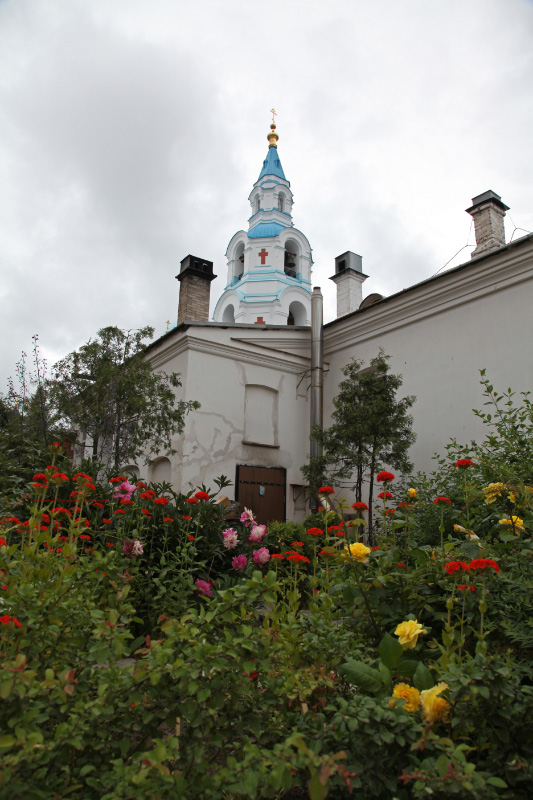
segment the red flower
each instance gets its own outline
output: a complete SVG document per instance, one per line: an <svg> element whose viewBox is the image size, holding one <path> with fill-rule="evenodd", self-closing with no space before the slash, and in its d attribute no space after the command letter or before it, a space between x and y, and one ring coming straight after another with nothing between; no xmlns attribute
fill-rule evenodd
<svg viewBox="0 0 533 800"><path fill-rule="evenodd" d="M313 536L323 535L324 531L318 528L309 528L311 529L307 529L306 533Z"/></svg>
<svg viewBox="0 0 533 800"><path fill-rule="evenodd" d="M285 557L281 554L271 554L271 559L278 559L283 560L284 558Z"/></svg>
<svg viewBox="0 0 533 800"><path fill-rule="evenodd" d="M181 519L188 521L192 520L191 519L191 517L186 515L182 516L181 515Z"/></svg>
<svg viewBox="0 0 533 800"><path fill-rule="evenodd" d="M90 542L91 537L89 535L85 534L82 534L78 537L83 540L89 540Z"/></svg>
<svg viewBox="0 0 533 800"><path fill-rule="evenodd" d="M37 473L33 476L33 480L35 481L44 480L46 481L47 479L46 475L43 473Z"/></svg>
<svg viewBox="0 0 533 800"><path fill-rule="evenodd" d="M286 560L291 561L300 562L304 562L309 563L309 559L301 554L296 553L286 556Z"/></svg>
<svg viewBox="0 0 533 800"><path fill-rule="evenodd" d="M496 573L500 573L500 568L497 562L491 559L478 558L471 561L469 565L470 570L476 570L493 569Z"/></svg>
<svg viewBox="0 0 533 800"><path fill-rule="evenodd" d="M194 540L194 536L192 535L188 535L188 540L192 541Z"/></svg>
<svg viewBox="0 0 533 800"><path fill-rule="evenodd" d="M374 546L370 548L372 549L370 550L375 551L380 549L380 546Z"/></svg>
<svg viewBox="0 0 533 800"><path fill-rule="evenodd" d="M153 500L154 503L159 505L163 505L164 506L168 504L168 500L164 497L159 497L161 498L154 497Z"/></svg>
<svg viewBox="0 0 533 800"><path fill-rule="evenodd" d="M296 546L301 547L303 546L303 542L299 541L293 541L292 543L291 541L291 546Z"/></svg>
<svg viewBox="0 0 533 800"><path fill-rule="evenodd" d="M467 468L471 466L475 466L474 462L470 459L466 458L463 458L458 460L455 464L456 469L457 468Z"/></svg>
<svg viewBox="0 0 533 800"><path fill-rule="evenodd" d="M7 547L7 541L4 539L0 537L0 547L5 546Z"/></svg>
<svg viewBox="0 0 533 800"><path fill-rule="evenodd" d="M58 536L58 541L64 541L64 542L68 541L68 538L64 536Z"/></svg>
<svg viewBox="0 0 533 800"><path fill-rule="evenodd" d="M102 503L95 501L92 504L92 506L100 509L103 509L104 505Z"/></svg>
<svg viewBox="0 0 533 800"><path fill-rule="evenodd" d="M140 494L139 497L141 499L150 499L150 500L154 498L156 493L152 490L147 490L147 491Z"/></svg>
<svg viewBox="0 0 533 800"><path fill-rule="evenodd" d="M359 501L352 504L352 508L358 510L368 510L368 508L367 504L361 501Z"/></svg>
<svg viewBox="0 0 533 800"><path fill-rule="evenodd" d="M114 511L114 513L115 515L120 514L126 514L126 511L122 509L118 509Z"/></svg>
<svg viewBox="0 0 533 800"><path fill-rule="evenodd" d="M405 564L402 562L398 562L397 565L399 567L405 567Z"/></svg>
<svg viewBox="0 0 533 800"><path fill-rule="evenodd" d="M147 484L143 482L140 481L136 483L137 488L146 488Z"/></svg>
<svg viewBox="0 0 533 800"><path fill-rule="evenodd" d="M1 624L6 625L10 623L11 622L13 622L15 626L19 627L23 626L22 625L19 620L15 617L10 615L5 615L1 617L0 618L0 622Z"/></svg>
<svg viewBox="0 0 533 800"><path fill-rule="evenodd" d="M151 518L151 515L149 510L147 509L141 509L141 513L150 518Z"/></svg>
<svg viewBox="0 0 533 800"><path fill-rule="evenodd" d="M108 524L112 523L112 521L111 519L103 518L101 523Z"/></svg>
<svg viewBox="0 0 533 800"><path fill-rule="evenodd" d="M452 502L449 498L442 496L438 496L440 497L435 498L433 502L435 504L452 504Z"/></svg>
<svg viewBox="0 0 533 800"><path fill-rule="evenodd" d="M391 499L394 497L393 496L390 492L386 491L384 491L378 494L378 496L379 499Z"/></svg>
<svg viewBox="0 0 533 800"><path fill-rule="evenodd" d="M395 476L391 473L386 471L381 471L383 472L378 473L376 477L376 481L379 483L380 482L390 482L394 480Z"/></svg>
<svg viewBox="0 0 533 800"><path fill-rule="evenodd" d="M110 542L106 542L106 546L111 547L115 547L115 544Z"/></svg>
<svg viewBox="0 0 533 800"><path fill-rule="evenodd" d="M165 522L172 522L174 521L172 517L167 516L163 518L164 523Z"/></svg>
<svg viewBox="0 0 533 800"><path fill-rule="evenodd" d="M125 476L118 476L114 478L110 478L109 481L110 483L117 484L121 483L127 480Z"/></svg>
<svg viewBox="0 0 533 800"><path fill-rule="evenodd" d="M188 498L185 502L189 504L198 504L198 500L194 498Z"/></svg>
<svg viewBox="0 0 533 800"><path fill-rule="evenodd" d="M470 566L464 562L460 561L450 561L452 562L447 562L444 566L445 571L449 576L456 572L462 571L467 572L470 570Z"/></svg>
<svg viewBox="0 0 533 800"><path fill-rule="evenodd" d="M200 500L205 501L209 500L209 495L207 492L203 491L199 491L195 493L194 497L197 501Z"/></svg>
<svg viewBox="0 0 533 800"><path fill-rule="evenodd" d="M394 514L396 513L396 509L387 509L385 513L386 513L386 515Z"/></svg>
<svg viewBox="0 0 533 800"><path fill-rule="evenodd" d="M332 551L322 550L318 553L318 555L329 556L333 556L336 554Z"/></svg>
<svg viewBox="0 0 533 800"><path fill-rule="evenodd" d="M318 494L326 494L326 495L334 493L334 489L330 486L323 486L318 489Z"/></svg>
<svg viewBox="0 0 533 800"><path fill-rule="evenodd" d="M398 508L402 508L404 507L408 508L411 507L411 503L407 501L402 501L398 503Z"/></svg>
<svg viewBox="0 0 533 800"><path fill-rule="evenodd" d="M476 591L476 587L474 585L460 584L459 583L458 588L461 590L471 590L469 591L474 592Z"/></svg>

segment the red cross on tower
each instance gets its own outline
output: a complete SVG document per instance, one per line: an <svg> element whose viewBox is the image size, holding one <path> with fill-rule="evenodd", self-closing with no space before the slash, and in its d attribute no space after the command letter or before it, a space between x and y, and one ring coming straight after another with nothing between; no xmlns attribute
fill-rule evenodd
<svg viewBox="0 0 533 800"><path fill-rule="evenodd" d="M258 254L261 260L261 265L265 265L265 260L268 255L268 252L263 248Z"/></svg>

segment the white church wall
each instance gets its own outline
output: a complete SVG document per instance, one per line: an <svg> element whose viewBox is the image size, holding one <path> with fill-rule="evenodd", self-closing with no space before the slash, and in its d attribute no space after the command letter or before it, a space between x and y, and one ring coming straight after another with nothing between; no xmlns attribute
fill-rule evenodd
<svg viewBox="0 0 533 800"><path fill-rule="evenodd" d="M420 285L325 327L324 336L325 357L329 367L325 377L325 425L331 421L332 400L343 377L340 369L354 357L367 363L377 355L380 347L391 357L391 370L403 376L402 395L414 394L417 399L412 411L417 440L410 452L416 469L430 471L436 467L432 457L435 452L442 453L451 436L464 443L486 435L486 428L472 412L472 408L482 408L484 401L479 372L484 367L490 380L498 390L528 391L533 386L533 365L530 351L533 332L533 319L530 311L533 286L533 240L512 246Z"/></svg>

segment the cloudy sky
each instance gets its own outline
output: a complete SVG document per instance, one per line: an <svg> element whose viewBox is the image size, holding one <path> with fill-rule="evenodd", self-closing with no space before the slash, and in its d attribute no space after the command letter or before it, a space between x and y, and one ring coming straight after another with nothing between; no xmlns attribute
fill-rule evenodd
<svg viewBox="0 0 533 800"><path fill-rule="evenodd" d="M250 209L246 200L266 154L271 107L278 111L279 155L295 196L294 223L311 241L315 262L313 281L325 294L327 321L335 315L334 257L348 249L363 255L364 293L390 294L469 258L474 241L470 218L464 211L473 196L493 188L512 209L506 219L507 239L533 231L533 1L517 0L268 0L0 0L0 247L2 314L1 387L35 333L50 364L78 346L107 324L130 329L152 324L158 337L177 316L179 262L188 252L213 260L218 278L211 286L215 301L226 283L225 249L233 233L246 227Z"/></svg>

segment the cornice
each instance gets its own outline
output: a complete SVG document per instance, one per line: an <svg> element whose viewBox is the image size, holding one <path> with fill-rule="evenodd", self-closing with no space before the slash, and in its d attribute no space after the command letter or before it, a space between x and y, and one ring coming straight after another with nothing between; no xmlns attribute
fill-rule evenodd
<svg viewBox="0 0 533 800"><path fill-rule="evenodd" d="M533 240L528 247L503 250L491 255L491 263L487 264L487 257L476 259L449 272L416 285L366 308L335 320L324 327L324 351L328 353L351 345L354 341L361 342L416 323L422 319L440 314L516 285L533 280Z"/></svg>

